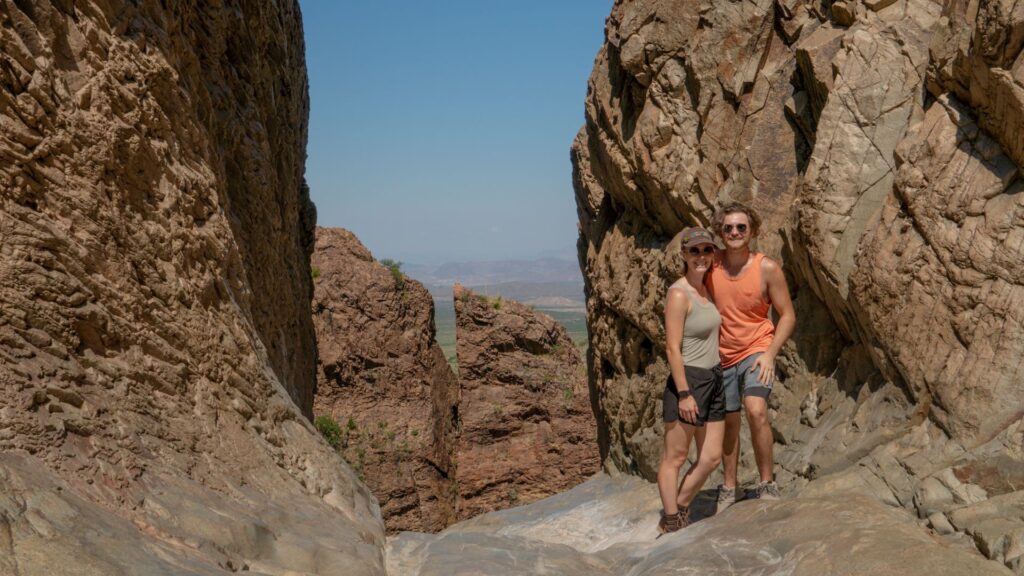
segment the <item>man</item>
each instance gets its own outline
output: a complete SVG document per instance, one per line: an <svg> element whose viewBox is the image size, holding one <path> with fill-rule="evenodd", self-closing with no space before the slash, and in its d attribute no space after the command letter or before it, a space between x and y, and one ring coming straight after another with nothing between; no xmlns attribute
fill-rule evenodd
<svg viewBox="0 0 1024 576"><path fill-rule="evenodd" d="M723 452L724 482L719 488L718 512L734 504L737 481L741 406L746 412L753 448L760 479L756 492L758 498L779 499L779 492L773 476L773 437L769 421L767 400L775 380L775 360L780 350L794 330L795 314L787 285L781 267L773 260L750 250L750 244L759 232L760 218L751 208L739 203L730 203L716 211L712 226L724 243L724 248L707 277L708 288L721 315L720 346L726 402L726 419ZM776 327L768 318L772 307L779 319Z"/></svg>

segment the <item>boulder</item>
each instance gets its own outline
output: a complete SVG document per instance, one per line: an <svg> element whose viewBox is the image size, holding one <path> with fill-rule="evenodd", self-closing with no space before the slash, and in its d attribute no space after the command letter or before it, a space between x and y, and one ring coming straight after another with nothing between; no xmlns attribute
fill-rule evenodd
<svg viewBox="0 0 1024 576"><path fill-rule="evenodd" d="M563 327L550 317L512 300L482 295L456 284L453 291L456 317L456 343L461 394L458 409L461 430L457 458L458 462L459 518L464 519L486 512L538 500L580 484L599 469L599 455L594 421L582 358Z"/></svg>
<svg viewBox="0 0 1024 576"><path fill-rule="evenodd" d="M455 461L459 392L458 383L435 338L433 298L422 284L406 276L396 262L379 263L351 232L342 229L318 227L311 263L314 280L313 316L319 353L318 383L313 413L338 425L336 444L379 500L388 532L405 530L438 531L452 522L456 516Z"/></svg>

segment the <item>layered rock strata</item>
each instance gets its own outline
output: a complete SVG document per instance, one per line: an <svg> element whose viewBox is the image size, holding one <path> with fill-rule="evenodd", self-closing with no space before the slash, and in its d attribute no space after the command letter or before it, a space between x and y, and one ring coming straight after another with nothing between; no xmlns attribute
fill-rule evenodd
<svg viewBox="0 0 1024 576"><path fill-rule="evenodd" d="M1021 457L1013 445L1024 409L1022 242L1024 226L1020 178L1023 98L1021 8L1012 2L853 1L825 3L785 0L654 2L616 2L606 25L606 42L597 57L586 100L586 124L573 145L574 178L581 228L579 252L587 283L590 367L605 467L653 476L659 455L658 393L667 372L660 315L665 289L677 273L669 241L684 224L708 224L715 205L731 199L750 203L765 216L758 248L784 263L797 306L798 330L779 362L789 378L772 397L779 477L792 493L811 494L853 489L917 512L937 531L969 533L980 552L1021 572L1023 524L1016 505Z"/></svg>
<svg viewBox="0 0 1024 576"><path fill-rule="evenodd" d="M514 301L475 294L458 284L454 288L460 392L459 412L461 429L458 458L459 519L464 519L486 512L530 502L577 485L597 471L599 465L596 432L582 359L563 327L552 318Z"/></svg>
<svg viewBox="0 0 1024 576"><path fill-rule="evenodd" d="M314 211L303 182L308 104L301 21L297 2L169 5L158 2L44 2L0 2L0 301L0 534L0 572L15 574L81 573L212 574L242 570L266 574L382 574L383 526L373 497L310 425L316 358L310 307Z"/></svg>
<svg viewBox="0 0 1024 576"><path fill-rule="evenodd" d="M433 298L422 284L405 276L396 264L390 269L377 261L352 233L341 229L317 228L316 248L312 260L315 283L313 309L320 363L314 413L332 418L341 427L337 442L347 461L354 466L381 503L384 520L389 531L413 530L433 532L445 528L456 516L455 457L459 394L458 382L435 339Z"/></svg>

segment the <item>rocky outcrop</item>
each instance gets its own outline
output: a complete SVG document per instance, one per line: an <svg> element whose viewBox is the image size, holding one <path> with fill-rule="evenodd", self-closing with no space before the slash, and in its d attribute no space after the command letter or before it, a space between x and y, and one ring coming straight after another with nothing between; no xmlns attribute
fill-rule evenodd
<svg viewBox="0 0 1024 576"><path fill-rule="evenodd" d="M115 2L0 2L0 238L0 451L0 573L66 573L71 565L81 574L147 573L218 574L225 572L381 574L383 528L374 498L310 425L316 357L310 307L314 210L303 182L308 101L300 14L297 2L175 5Z"/></svg>
<svg viewBox="0 0 1024 576"><path fill-rule="evenodd" d="M460 392L459 413L461 429L458 456L459 519L471 518L481 513L529 502L575 486L596 472L599 465L595 426L581 357L561 325L549 317L511 300L481 296L457 284L454 288Z"/></svg>
<svg viewBox="0 0 1024 576"><path fill-rule="evenodd" d="M493 574L582 575L731 574L787 575L893 573L922 576L941 574L1008 575L1008 569L922 531L904 514L865 496L836 496L765 502L741 502L719 516L703 520L683 530L657 538L656 523L660 504L655 488L645 481L629 477L611 478L603 474L570 491L527 506L492 513L455 525L439 535L402 534L388 542L387 565L391 575Z"/></svg>
<svg viewBox="0 0 1024 576"><path fill-rule="evenodd" d="M433 298L422 284L405 276L396 264L390 268L376 261L353 234L343 229L317 228L316 248L312 260L315 283L313 309L320 363L314 413L332 418L340 427L337 443L347 461L354 466L381 503L384 520L389 531L413 530L433 532L445 528L456 516L455 455L459 392L457 380L435 339Z"/></svg>
<svg viewBox="0 0 1024 576"><path fill-rule="evenodd" d="M1021 114L1024 109L1020 24L1024 14L1013 2L850 1L826 3L785 0L654 2L615 2L589 84L585 126L573 146L574 178L581 227L580 260L586 276L591 370L605 468L654 476L661 432L656 406L666 373L660 313L665 288L675 277L668 241L684 224L708 224L714 205L728 199L749 202L765 216L759 248L785 264L797 305L798 330L780 362L789 377L772 397L780 477L791 494L828 494L837 489L859 491L918 513L937 531L969 533L982 553L1021 572L1021 521L1017 504L1021 455L1013 446L1022 414L1024 332L1022 272Z"/></svg>

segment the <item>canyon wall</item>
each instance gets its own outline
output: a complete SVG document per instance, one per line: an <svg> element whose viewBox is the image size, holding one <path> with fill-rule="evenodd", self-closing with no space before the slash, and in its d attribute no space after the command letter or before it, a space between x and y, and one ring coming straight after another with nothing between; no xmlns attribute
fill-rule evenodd
<svg viewBox="0 0 1024 576"><path fill-rule="evenodd" d="M779 478L789 494L825 494L838 489L858 491L917 513L938 533L966 533L983 554L1021 572L1023 518L1015 504L1021 497L1020 420L1024 412L1022 251L1024 247L1024 196L1021 192L1024 9L1010 1L853 0L820 3L789 0L743 2L635 0L615 2L588 87L586 121L573 146L574 181L581 231L578 254L586 279L590 348L588 360L605 468L653 478L660 453L660 392L667 374L661 313L665 289L679 273L672 238L686 224L708 225L715 205L731 200L747 201L765 218L756 246L784 264L797 309L799 327L778 361L787 378L771 397Z"/></svg>
<svg viewBox="0 0 1024 576"><path fill-rule="evenodd" d="M350 231L334 228L317 228L317 240L312 262L315 284L313 310L320 360L314 413L331 417L339 426L337 443L346 460L355 467L381 503L383 517L389 532L408 530L434 532L446 527L456 518L456 427L458 423L459 384L435 339L434 302L424 285L404 275L395 263L391 269L377 261Z"/></svg>
<svg viewBox="0 0 1024 576"><path fill-rule="evenodd" d="M595 424L590 402L582 358L563 327L550 317L512 300L483 296L457 284L454 288L459 375L461 394L459 406L460 430L458 461L459 519L467 519L482 513L531 502L576 486L598 471L599 463Z"/></svg>
<svg viewBox="0 0 1024 576"><path fill-rule="evenodd" d="M308 257L313 246L315 213L303 181L308 103L301 20L297 2L169 5L157 2L0 2L0 239L0 495L0 572L17 574L76 573L214 574L225 571L381 574L384 530L374 498L310 425L316 363Z"/></svg>

